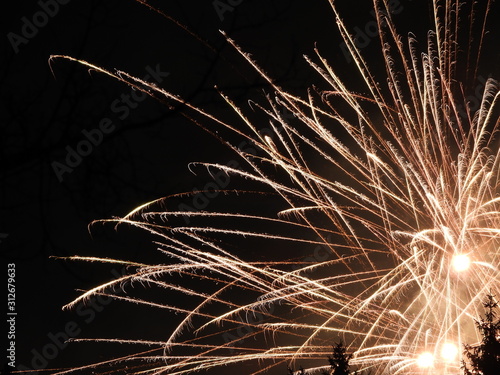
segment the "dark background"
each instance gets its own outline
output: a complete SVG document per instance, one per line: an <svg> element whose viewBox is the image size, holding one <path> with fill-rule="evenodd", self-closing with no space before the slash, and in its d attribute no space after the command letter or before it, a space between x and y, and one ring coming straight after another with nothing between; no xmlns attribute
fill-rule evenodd
<svg viewBox="0 0 500 375"><path fill-rule="evenodd" d="M269 87L224 39L218 30L225 30L281 87L303 95L311 85L325 86L320 77L307 65L302 56L313 55L315 45L334 67L355 85L358 78L352 63L346 60L332 10L326 0L300 1L288 0L266 1L219 1L228 8L218 13L213 1L151 1L166 17L133 0L71 0L54 8L46 23L15 49L7 36L12 32L22 36L23 24L43 8L35 1L10 2L11 9L2 13L2 36L0 70L0 132L1 154L0 211L0 252L3 263L16 263L16 363L32 368L36 365L54 369L85 362L101 353L90 344L84 349L76 344L62 347L45 363L35 359L51 341L50 337L64 331L68 323L75 322L80 337L99 336L111 319L120 321L124 312L110 304L101 312L100 305L84 312L62 311L61 307L86 290L122 270L118 267L91 265L51 258L78 255L132 258L149 257L150 245L148 238L134 231L114 231L96 224L89 232L88 224L94 220L123 216L136 207L154 199L202 188L211 178L200 167L192 174L187 163L195 161L226 163L236 158L234 154L217 139L184 117L186 107L172 102L169 106L148 97L122 119L112 109L112 103L122 95L131 93L131 87L79 64L62 59L48 60L51 55L61 54L84 60L111 71L120 70L142 78L149 66L169 73L159 86L228 121L237 121L232 111L214 89L214 84L239 105L248 110L248 99L262 100L264 93L272 93ZM71 172L63 173L61 182L53 168L53 162L64 162L68 146L75 149L84 137L82 130L92 131L107 116L115 127ZM429 10L423 2L400 0L401 11L395 16L404 33L411 30L422 39L430 26ZM349 27L362 27L372 20L372 2L336 1ZM498 71L498 51L486 50L483 75ZM377 61L380 42L373 38L362 52ZM143 325L140 329L145 337L158 327ZM176 210L181 200L174 200L169 209ZM213 208L221 197L217 197L205 209ZM239 188L238 182L231 182L228 188ZM2 348L8 339L1 333ZM375 62L373 69L377 73L381 64Z"/></svg>

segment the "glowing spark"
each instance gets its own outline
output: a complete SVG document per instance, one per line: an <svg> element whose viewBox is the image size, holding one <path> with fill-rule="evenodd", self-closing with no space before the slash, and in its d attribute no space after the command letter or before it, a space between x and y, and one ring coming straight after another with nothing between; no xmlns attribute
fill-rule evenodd
<svg viewBox="0 0 500 375"><path fill-rule="evenodd" d="M448 342L448 343L443 344L441 351L441 357L447 362L452 362L456 361L458 354L459 350L457 346L457 345Z"/></svg>
<svg viewBox="0 0 500 375"><path fill-rule="evenodd" d="M452 261L454 269L458 272L462 272L468 270L471 264L471 261L468 255L462 254L460 255L456 255L453 257L453 261Z"/></svg>
<svg viewBox="0 0 500 375"><path fill-rule="evenodd" d="M420 354L418 358L417 359L417 365L422 368L428 368L433 366L434 364L434 357L432 353L428 352L423 352L425 353Z"/></svg>

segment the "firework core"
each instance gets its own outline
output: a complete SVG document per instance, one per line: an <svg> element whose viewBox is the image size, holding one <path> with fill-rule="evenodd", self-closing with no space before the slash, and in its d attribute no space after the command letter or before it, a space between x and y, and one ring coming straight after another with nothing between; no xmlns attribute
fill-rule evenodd
<svg viewBox="0 0 500 375"><path fill-rule="evenodd" d="M469 256L464 254L460 254L462 255L456 255L454 256L452 261L454 270L460 272L466 271L470 266L471 262Z"/></svg>
<svg viewBox="0 0 500 375"><path fill-rule="evenodd" d="M417 365L422 368L428 368L433 366L434 360L434 356L429 352L424 352L418 357L417 361Z"/></svg>
<svg viewBox="0 0 500 375"><path fill-rule="evenodd" d="M441 357L447 362L452 362L456 360L458 353L458 348L455 344L451 343L445 343L442 348L441 351Z"/></svg>

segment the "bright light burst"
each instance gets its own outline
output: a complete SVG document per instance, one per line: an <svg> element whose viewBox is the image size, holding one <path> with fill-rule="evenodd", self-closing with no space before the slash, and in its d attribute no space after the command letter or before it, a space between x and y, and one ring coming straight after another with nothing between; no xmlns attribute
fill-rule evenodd
<svg viewBox="0 0 500 375"><path fill-rule="evenodd" d="M175 330L161 342L121 339L101 340L151 346L151 350L110 362L114 366L128 366L128 373L183 374L230 364L256 363L256 373L276 367L281 372L288 363L306 366L310 372L322 370L334 340L343 339L354 354L352 364L376 374L418 374L430 367L441 374L457 374L460 364L459 350L464 342L475 342L474 318L482 312L480 302L489 291L500 296L499 259L500 209L498 128L499 90L495 80L487 79L477 112L469 112L461 86L456 79L455 64L460 55L459 4L451 0L432 2L437 32L429 32L425 50L411 35L406 39L398 35L389 15L388 1L374 0L386 77L380 80L369 68L379 62L365 61L332 2L336 20L364 85L364 94L354 93L321 55L305 58L330 87L324 91L310 90L306 98L295 97L277 86L231 39L227 39L273 87L275 96L258 107L269 116L271 132L262 133L260 127L228 98L224 97L240 116L244 127L228 124L187 103L192 116L204 115L207 128L222 126L252 141L258 152L253 154L232 147L246 163L243 169L220 164L197 164L208 168L214 176L236 175L260 184L287 205L276 217L228 212L209 212L154 211L158 201L139 208L118 222L141 227L158 236L158 249L168 258L163 265L131 264L137 270L129 275L93 289L68 306L95 294L113 295L117 299L154 307L183 316ZM329 256L315 262L294 260L247 261L222 247L237 236L259 239L279 247L301 244L306 250L322 245ZM113 287L131 280L190 301L186 306L115 294ZM166 99L181 102L178 97L121 72L111 73L85 62L81 63ZM73 370L108 369L109 362ZM296 116L290 121L282 117L284 107ZM252 231L254 223L265 223L266 231ZM179 225L179 217L189 217L192 225ZM486 26L474 40L482 43ZM481 16L476 14L474 22L481 24Z"/></svg>
<svg viewBox="0 0 500 375"><path fill-rule="evenodd" d="M458 347L453 343L444 343L441 350L441 356L445 361L450 362L456 361L459 351Z"/></svg>
<svg viewBox="0 0 500 375"><path fill-rule="evenodd" d="M418 356L417 362L418 366L422 368L428 368L433 366L434 362L434 357L432 353L428 352L425 352Z"/></svg>
<svg viewBox="0 0 500 375"><path fill-rule="evenodd" d="M454 256L452 261L454 269L458 272L466 271L470 267L471 263L470 259L467 255L461 254L460 255L456 255Z"/></svg>

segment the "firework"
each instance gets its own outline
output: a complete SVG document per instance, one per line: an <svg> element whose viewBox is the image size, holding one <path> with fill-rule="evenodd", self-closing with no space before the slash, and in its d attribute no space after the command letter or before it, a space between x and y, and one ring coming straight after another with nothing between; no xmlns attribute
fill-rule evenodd
<svg viewBox="0 0 500 375"><path fill-rule="evenodd" d="M474 319L481 314L481 301L488 292L500 295L499 252L500 238L499 149L496 137L498 129L499 89L494 79L485 79L478 110L471 114L456 76L459 42L463 40L459 19L462 14L458 1L433 1L435 32L429 32L425 52L413 37L401 38L391 18L388 1L373 1L385 71L385 82L378 81L331 1L335 19L364 86L363 95L353 91L320 54L305 58L330 87L326 90L311 89L304 99L283 91L233 40L227 39L272 86L275 95L257 107L270 118L266 133L228 98L221 94L242 119L242 127L227 123L185 102L190 119L200 114L213 125L228 129L252 142L256 153L230 146L242 159L241 167L199 163L217 178L232 174L260 186L272 201L280 200L285 207L275 215L258 215L250 213L155 210L165 200L145 204L114 224L140 227L154 235L159 251L166 257L165 264L131 264L132 273L90 290L66 307L71 307L93 295L101 294L175 314L180 317L178 326L160 342L121 338L89 340L125 343L150 347L129 356L72 370L160 374L184 374L233 364L256 363L255 374L294 363L307 365L307 373L322 371L333 341L340 338L349 345L353 364L374 374L458 373L462 343L479 341L474 331ZM270 243L281 249L300 245L310 248L321 246L322 256L307 260L274 254L272 259L256 261L227 250L225 244L239 237ZM183 296L184 305L153 300L141 295L115 293L115 287L130 282L145 285L163 295ZM85 62L81 62L165 100L183 102L180 98L123 72L111 73ZM478 56L481 49L490 2L482 18L477 15L473 22L480 24ZM475 65L467 60L466 72L475 80ZM189 217L190 226L178 224L180 217ZM294 114L292 120L283 116L284 109ZM82 258L113 263L117 260ZM266 230L247 230L259 225Z"/></svg>

